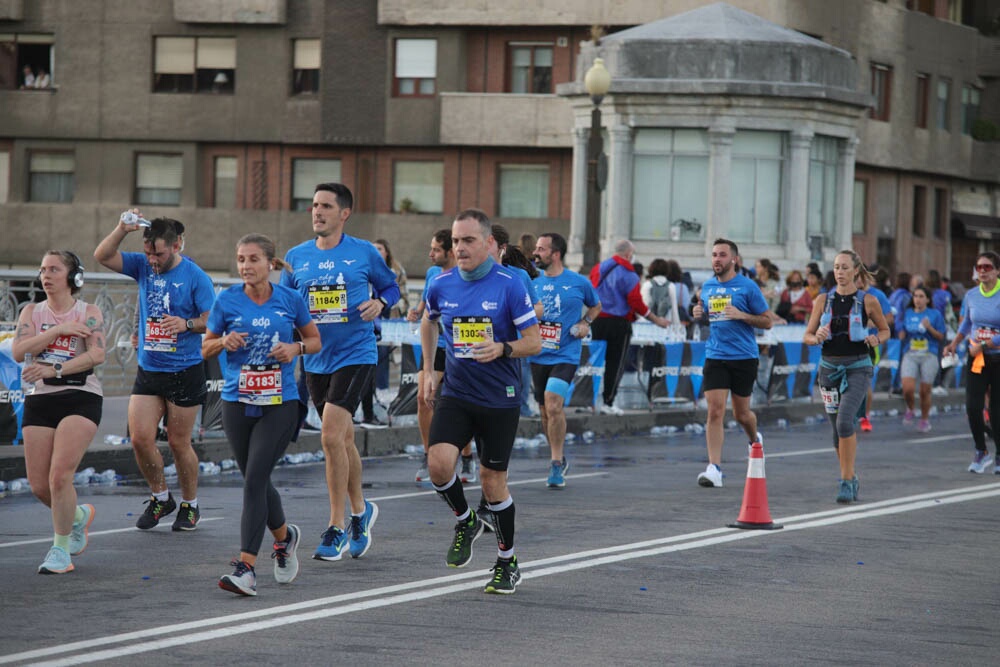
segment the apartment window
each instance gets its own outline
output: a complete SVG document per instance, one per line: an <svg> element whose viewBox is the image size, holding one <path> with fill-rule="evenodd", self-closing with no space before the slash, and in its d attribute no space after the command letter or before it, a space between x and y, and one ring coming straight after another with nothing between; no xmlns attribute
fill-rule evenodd
<svg viewBox="0 0 1000 667"><path fill-rule="evenodd" d="M861 180L855 180L853 194L852 225L852 233L858 235L865 234L867 218L866 214L867 210L867 203L868 185L867 181Z"/></svg>
<svg viewBox="0 0 1000 667"><path fill-rule="evenodd" d="M0 34L0 89L19 89L30 90L51 88L54 84L54 35L50 34Z"/></svg>
<svg viewBox="0 0 1000 667"><path fill-rule="evenodd" d="M219 156L214 159L214 176L213 207L231 209L236 207L237 157L225 156Z"/></svg>
<svg viewBox="0 0 1000 667"><path fill-rule="evenodd" d="M737 131L733 139L731 177L731 239L738 242L767 243L781 243L780 223L783 163L785 155L784 135L779 132L753 131Z"/></svg>
<svg viewBox="0 0 1000 667"><path fill-rule="evenodd" d="M928 74L918 73L916 77L916 82L915 91L916 95L915 102L915 126L919 128L927 128L930 87L930 80Z"/></svg>
<svg viewBox="0 0 1000 667"><path fill-rule="evenodd" d="M341 161L337 159L293 159L292 164L292 199L291 208L295 211L306 211L311 209L316 185L320 183L341 182Z"/></svg>
<svg viewBox="0 0 1000 667"><path fill-rule="evenodd" d="M437 43L436 39L398 39L395 43L395 62L394 95L399 96L427 97L435 95Z"/></svg>
<svg viewBox="0 0 1000 667"><path fill-rule="evenodd" d="M236 49L236 39L220 37L155 37L154 73L153 92L233 94L235 85Z"/></svg>
<svg viewBox="0 0 1000 667"><path fill-rule="evenodd" d="M936 125L937 129L950 130L950 100L951 80L943 78L938 80L936 98Z"/></svg>
<svg viewBox="0 0 1000 667"><path fill-rule="evenodd" d="M298 39L293 42L293 95L317 94L319 90L320 58L320 39Z"/></svg>
<svg viewBox="0 0 1000 667"><path fill-rule="evenodd" d="M977 119L979 114L980 98L981 93L979 89L965 84L962 89L961 99L962 105L962 122L961 133L967 135L971 135L973 125Z"/></svg>
<svg viewBox="0 0 1000 667"><path fill-rule="evenodd" d="M834 245L836 240L836 223L838 215L839 157L841 140L832 137L816 135L811 143L807 211L807 230L809 235L822 235L825 245Z"/></svg>
<svg viewBox="0 0 1000 667"><path fill-rule="evenodd" d="M944 232L948 215L948 193L947 189L941 188L935 188L934 193L934 209L933 232L934 237L940 239L944 238Z"/></svg>
<svg viewBox="0 0 1000 667"><path fill-rule="evenodd" d="M498 213L501 218L547 218L548 212L549 167L545 165L507 165L499 165L499 200Z"/></svg>
<svg viewBox="0 0 1000 667"><path fill-rule="evenodd" d="M925 233L926 207L926 187L917 185L919 186L914 186L913 195L912 218L912 232L915 237L923 237Z"/></svg>
<svg viewBox="0 0 1000 667"><path fill-rule="evenodd" d="M635 135L633 165L632 220L632 237L642 240L704 241L707 217L710 147L706 130L689 129L638 129Z"/></svg>
<svg viewBox="0 0 1000 667"><path fill-rule="evenodd" d="M409 161L396 161L394 165L393 184L393 210L399 212L426 213L439 213L443 212L444 174L444 166L442 162Z"/></svg>
<svg viewBox="0 0 1000 667"><path fill-rule="evenodd" d="M548 94L552 93L552 75L553 47L551 43L534 44L530 43L511 43L509 52L510 66L510 79L509 92L518 93Z"/></svg>
<svg viewBox="0 0 1000 667"><path fill-rule="evenodd" d="M889 121L892 77L892 66L872 63L870 68L871 74L871 92L875 99L875 105L869 112L872 119L883 121Z"/></svg>
<svg viewBox="0 0 1000 667"><path fill-rule="evenodd" d="M0 205L8 202L9 193L10 171L10 153L6 151L0 151Z"/></svg>
<svg viewBox="0 0 1000 667"><path fill-rule="evenodd" d="M29 160L29 186L28 201L47 203L72 203L74 191L75 157L72 153L31 153Z"/></svg>
<svg viewBox="0 0 1000 667"><path fill-rule="evenodd" d="M138 154L136 161L136 183L135 200L136 204L153 205L180 206L183 170L182 165L182 156L178 155L154 154Z"/></svg>

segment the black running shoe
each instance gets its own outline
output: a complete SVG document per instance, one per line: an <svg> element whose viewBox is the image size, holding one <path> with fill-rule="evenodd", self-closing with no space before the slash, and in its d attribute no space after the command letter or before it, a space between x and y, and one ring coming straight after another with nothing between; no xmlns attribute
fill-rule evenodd
<svg viewBox="0 0 1000 667"><path fill-rule="evenodd" d="M467 520L458 521L455 527L455 535L446 557L447 565L451 567L464 567L472 557L474 542L484 533L485 525L473 511Z"/></svg>
<svg viewBox="0 0 1000 667"><path fill-rule="evenodd" d="M160 519L172 513L176 508L176 503L171 494L168 494L168 499L165 501L159 501L153 495L146 503L146 509L136 522L136 527L143 530L151 529L158 525Z"/></svg>
<svg viewBox="0 0 1000 667"><path fill-rule="evenodd" d="M196 529L200 516L200 511L198 507L192 507L188 502L181 502L178 513L172 526L172 530L176 532L183 531L192 531Z"/></svg>
<svg viewBox="0 0 1000 667"><path fill-rule="evenodd" d="M494 594L513 594L520 580L521 576L515 555L509 562L499 558L493 568L493 577L487 584L484 590L485 593Z"/></svg>

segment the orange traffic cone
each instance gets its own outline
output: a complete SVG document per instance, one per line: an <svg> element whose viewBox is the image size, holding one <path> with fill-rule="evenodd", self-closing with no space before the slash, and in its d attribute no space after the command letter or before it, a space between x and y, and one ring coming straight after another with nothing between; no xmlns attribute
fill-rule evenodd
<svg viewBox="0 0 1000 667"><path fill-rule="evenodd" d="M747 477L742 508L737 521L729 526L734 528L771 530L784 528L783 526L772 522L768 506L764 462L763 448L761 443L755 442L751 447Z"/></svg>

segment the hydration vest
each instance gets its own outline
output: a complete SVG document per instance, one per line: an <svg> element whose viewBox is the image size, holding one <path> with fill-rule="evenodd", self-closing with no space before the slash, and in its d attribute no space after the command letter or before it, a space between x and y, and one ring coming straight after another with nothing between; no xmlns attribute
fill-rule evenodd
<svg viewBox="0 0 1000 667"><path fill-rule="evenodd" d="M851 342L863 342L868 334L867 329L863 323L864 302L863 298L865 293L860 290L854 293L853 304L848 315L849 319L849 325L847 333ZM832 319L832 306L833 300L832 296L836 294L834 290L827 294L825 306L820 321L820 326L828 326ZM831 335L844 335L845 332L839 332Z"/></svg>

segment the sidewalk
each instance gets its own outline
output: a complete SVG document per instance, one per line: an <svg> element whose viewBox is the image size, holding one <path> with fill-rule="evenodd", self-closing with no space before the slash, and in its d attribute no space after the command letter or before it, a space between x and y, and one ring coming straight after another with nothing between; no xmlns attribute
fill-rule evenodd
<svg viewBox="0 0 1000 667"><path fill-rule="evenodd" d="M628 410L624 416L603 415L567 410L567 431L578 435L591 430L596 437L612 437L618 435L649 432L652 427L673 425L683 430L686 424L705 422L705 410L688 405L680 407L658 407L653 410ZM138 471L131 447L127 445L109 445L104 442L105 435L124 435L128 401L126 397L106 397L102 423L94 440L83 459L80 468L92 467L99 472L109 468L126 477L138 477ZM417 426L399 426L380 430L356 429L355 438L361 457L389 456L403 453L405 446L421 443ZM808 418L824 417L821 402L781 401L772 405L755 407L761 430L766 435L767 431L778 427L779 420L783 420L789 425L803 422ZM0 480L8 481L26 476L22 446L0 446ZM194 443L199 460L218 462L231 456L228 443L221 433ZM296 442L290 444L287 453L315 452L322 449L319 432L304 430ZM934 396L934 404L941 411L947 404L954 410L964 410L964 389L953 389L945 396ZM873 411L904 410L904 403L900 397L879 392L874 399ZM532 437L540 433L540 419L521 418L518 436ZM897 427L901 417L874 418L875 438L881 429ZM167 463L173 462L167 443L161 443L160 448ZM731 411L727 411L726 421L732 421Z"/></svg>

